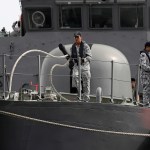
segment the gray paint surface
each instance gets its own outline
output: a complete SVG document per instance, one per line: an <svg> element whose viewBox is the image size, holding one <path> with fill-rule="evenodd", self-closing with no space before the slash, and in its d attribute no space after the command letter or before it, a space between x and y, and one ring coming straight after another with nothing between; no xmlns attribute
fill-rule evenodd
<svg viewBox="0 0 150 150"><path fill-rule="evenodd" d="M120 98L132 98L131 89L131 80L130 67L128 61L124 55L118 50L112 47L106 45L100 44L93 44L91 48L92 53L91 70L91 94L94 95L96 94L96 88L101 87L103 92L103 96L106 96L111 97L112 93L114 98L115 97ZM53 79L53 83L57 90L61 92L69 92L70 86L69 82L70 80L70 71L68 67L63 68L57 67L54 71L52 79ZM47 74L50 74L50 71L53 65L58 64L63 64L67 61L66 60L56 59L48 57L43 62L41 72L42 76L41 77L41 85L43 89L43 92L45 87L50 86L50 76ZM59 49L57 48L53 50L50 53L56 56L62 55ZM69 45L65 45L66 48L69 54L70 50L71 44ZM112 92L111 88L112 88L113 85L113 93ZM112 66L112 62L113 64L113 69Z"/></svg>

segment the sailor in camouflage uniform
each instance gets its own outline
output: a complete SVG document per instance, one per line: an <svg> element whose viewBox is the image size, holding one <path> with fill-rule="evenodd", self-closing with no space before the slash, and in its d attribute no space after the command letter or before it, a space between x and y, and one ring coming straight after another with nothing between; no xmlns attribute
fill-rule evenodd
<svg viewBox="0 0 150 150"><path fill-rule="evenodd" d="M89 45L84 41L82 41L81 33L80 32L76 32L74 35L75 43L72 45L71 50L71 57L73 64L73 71L72 75L74 80L75 85L79 93L79 74L78 65L79 67L78 60L78 56L81 57L81 72L82 84L83 90L82 88L83 94L83 100L87 102L90 100L89 93L90 95L90 80L91 76L90 69L90 62L92 58L91 51Z"/></svg>
<svg viewBox="0 0 150 150"><path fill-rule="evenodd" d="M141 66L140 75L141 82L143 89L143 103L144 105L148 105L150 102L150 42L146 42L145 44L145 48L144 50L140 52L140 68Z"/></svg>

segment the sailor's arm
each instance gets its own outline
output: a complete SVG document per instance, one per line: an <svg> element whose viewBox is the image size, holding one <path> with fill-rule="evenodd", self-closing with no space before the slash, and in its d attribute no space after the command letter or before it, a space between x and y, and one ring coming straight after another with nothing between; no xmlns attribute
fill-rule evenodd
<svg viewBox="0 0 150 150"><path fill-rule="evenodd" d="M88 44L86 44L84 45L85 53L86 57L84 58L84 62L88 61L89 63L92 59L92 57L91 50Z"/></svg>
<svg viewBox="0 0 150 150"><path fill-rule="evenodd" d="M16 27L17 21L15 21L12 26L13 30L16 31Z"/></svg>
<svg viewBox="0 0 150 150"><path fill-rule="evenodd" d="M145 71L150 72L150 61L147 65L147 61L149 61L146 54L145 53L141 53L140 56L140 64L141 68Z"/></svg>
<svg viewBox="0 0 150 150"><path fill-rule="evenodd" d="M16 27L16 26L18 23L18 21L15 21L12 26L13 30L16 32L20 32L20 27Z"/></svg>

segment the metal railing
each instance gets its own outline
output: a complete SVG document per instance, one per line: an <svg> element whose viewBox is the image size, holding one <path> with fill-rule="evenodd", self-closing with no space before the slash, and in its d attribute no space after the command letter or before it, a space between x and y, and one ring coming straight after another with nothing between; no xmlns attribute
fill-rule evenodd
<svg viewBox="0 0 150 150"><path fill-rule="evenodd" d="M1 59L2 57L2 62L3 62L1 67L2 67L3 86L3 96L5 100L6 98L6 93L7 93L11 92L10 91L9 92L10 88L7 92L6 87L6 83L7 85L6 80L7 76L10 75L10 72L7 72L7 70L6 57L10 57L10 55L4 54L2 55L0 55ZM114 64L119 62L117 62L112 61L114 60L110 61L94 60L92 60L92 62L97 61L103 62L104 63L109 62L111 65L111 74L110 78L111 82L111 93L110 95L111 101L113 104L114 94L114 81L119 79L115 79L114 74ZM31 57L38 58L37 64L38 70L38 88L39 86L38 91L39 96L41 99L41 87L42 87L40 82L41 74L42 76L41 71L41 66L42 60L40 60L45 58L45 56L38 55L36 56L28 56L22 55L22 57ZM136 90L139 91L139 65L137 64L132 64L128 67L132 68L130 67L137 67L137 75L135 75L137 80L137 85ZM15 76L19 75L26 76L34 76L37 74L27 73L15 72L14 74ZM91 78L92 79L102 79L100 80L106 79L106 77L102 77L98 76L97 77L93 75ZM56 75L47 74L43 74L46 76L71 76L69 75L60 75L54 74ZM11 57L17 57L17 55L11 55ZM130 82L128 81L123 81L123 80L120 82ZM81 95L81 91L80 92L80 97ZM130 64L126 64L124 65L128 65ZM47 54L48 56L48 53L44 53ZM139 93L137 92L136 92L137 94ZM14 72L13 70L12 72ZM81 87L79 88L81 89Z"/></svg>

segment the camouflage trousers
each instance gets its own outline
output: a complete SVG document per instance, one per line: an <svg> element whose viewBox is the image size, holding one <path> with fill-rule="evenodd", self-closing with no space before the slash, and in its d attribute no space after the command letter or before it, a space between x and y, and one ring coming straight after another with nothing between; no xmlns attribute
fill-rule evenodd
<svg viewBox="0 0 150 150"><path fill-rule="evenodd" d="M82 86L80 86L84 88L80 90L84 91L83 92L83 100L88 101L90 100L89 93L90 95L90 83L91 75L90 71L86 71L81 69L81 74ZM79 75L78 68L74 67L76 68L73 68L73 78L75 85L75 86L79 92Z"/></svg>
<svg viewBox="0 0 150 150"><path fill-rule="evenodd" d="M143 90L143 103L145 104L150 103L150 75L144 75L141 79L142 86Z"/></svg>

